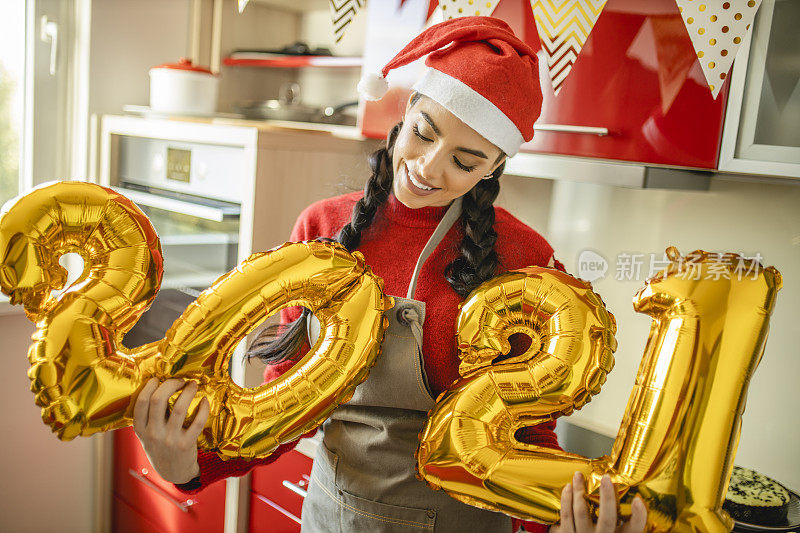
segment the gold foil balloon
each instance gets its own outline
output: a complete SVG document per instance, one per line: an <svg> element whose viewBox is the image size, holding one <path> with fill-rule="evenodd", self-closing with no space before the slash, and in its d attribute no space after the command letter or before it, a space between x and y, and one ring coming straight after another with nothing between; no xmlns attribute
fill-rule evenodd
<svg viewBox="0 0 800 533"><path fill-rule="evenodd" d="M579 409L598 393L614 363L616 322L590 284L557 270L543 267L530 267L501 275L481 285L462 303L456 326L461 362L459 370L462 377L440 396L422 433L417 456L419 476L434 488L442 488L451 496L470 505L550 522L557 522L561 491L577 469L588 475L603 471L603 465L580 456L516 441L513 434L521 427L535 425ZM528 335L533 341L526 352L493 365L495 358L511 349L507 338L516 332Z"/></svg>
<svg viewBox="0 0 800 533"><path fill-rule="evenodd" d="M509 360L493 367L476 368L473 362L481 348L462 343L463 379L439 398L423 434L418 455L420 473L431 485L442 487L454 497L479 506L546 523L557 522L560 510L559 494L577 469L585 474L594 513L598 510L600 477L607 471L615 482L620 500L620 515L629 518L632 499L639 493L648 507L647 531L712 532L730 531L734 523L721 508L732 470L749 381L763 354L771 313L782 282L779 271L735 254L712 254L698 250L683 258L674 247L666 249L670 262L663 272L649 279L634 299L634 310L651 315L653 322L642 362L611 456L594 459L514 442L515 420L531 420L525 426L567 413L550 392L569 381L555 376L572 376L569 370L554 374L552 360L569 361L553 341L537 344L543 333L564 331L550 293L560 290L548 286L539 291L551 311L529 304L528 311L541 325L528 352L531 378L527 386L497 377L521 363ZM465 304L458 327L473 332L484 317L496 313L490 304L487 311L471 312ZM470 297L494 301L497 288L491 281ZM502 296L511 309L525 309L522 300ZM585 372L579 356L573 373Z"/></svg>
<svg viewBox="0 0 800 533"><path fill-rule="evenodd" d="M393 304L383 293L382 281L371 272L358 252L352 254L336 243L291 243L254 255L217 280L191 304L161 340L128 350L120 341L152 302L162 279L162 256L159 241L147 217L127 199L110 189L82 182L61 182L41 187L7 205L0 219L0 288L16 303L23 303L27 316L38 325L29 352L31 386L45 422L64 440L131 425L134 396L151 376L193 379L210 402L212 413L197 443L204 449L215 450L222 458L240 456L249 458L269 455L280 443L292 440L320 424L364 380L378 353L387 323L383 313ZM309 353L286 376L254 389L244 389L231 382L227 369L230 356L239 341L272 313L292 304L308 307L321 322L321 336ZM84 260L84 272L58 299L50 291L63 288L67 274L58 263L59 256L76 251ZM190 408L190 419L197 411L196 401Z"/></svg>

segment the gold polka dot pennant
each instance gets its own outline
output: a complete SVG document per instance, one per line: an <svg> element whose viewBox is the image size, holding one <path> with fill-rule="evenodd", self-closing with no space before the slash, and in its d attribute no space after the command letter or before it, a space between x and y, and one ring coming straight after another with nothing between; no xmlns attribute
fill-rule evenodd
<svg viewBox="0 0 800 533"><path fill-rule="evenodd" d="M502 0L439 0L439 5L443 15L444 20L466 16L490 16L494 11L497 5Z"/></svg>
<svg viewBox="0 0 800 533"><path fill-rule="evenodd" d="M761 0L676 0L680 13L690 37L713 97L716 98L729 71L738 50L745 36L750 30Z"/></svg>
<svg viewBox="0 0 800 533"><path fill-rule="evenodd" d="M542 48L547 57L549 72L554 92L557 95L570 71L605 5L606 0L530 0Z"/></svg>

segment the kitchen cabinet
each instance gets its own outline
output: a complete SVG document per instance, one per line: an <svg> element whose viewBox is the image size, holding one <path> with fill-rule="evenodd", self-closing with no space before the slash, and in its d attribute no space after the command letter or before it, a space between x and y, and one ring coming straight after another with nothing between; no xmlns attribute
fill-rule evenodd
<svg viewBox="0 0 800 533"><path fill-rule="evenodd" d="M250 517L249 532L254 533L290 533L299 532L302 507L310 479L312 459L299 451L293 450L286 453L274 462L253 472L251 486Z"/></svg>
<svg viewBox="0 0 800 533"><path fill-rule="evenodd" d="M223 530L225 510L225 483L213 484L195 495L184 494L171 484L161 479L150 464L131 427L113 432L114 448L113 522L115 531L141 531L154 530L166 533L177 533L185 531L216 533Z"/></svg>
<svg viewBox="0 0 800 533"><path fill-rule="evenodd" d="M522 39L538 52L543 96L542 110L533 140L522 147L522 153L546 154L703 169L716 169L728 83L724 84L716 100L712 97L676 4L674 0L651 0L647 2L632 2L628 0L608 0L559 94L553 93L529 1L503 0L492 15L506 21ZM401 74L389 79L392 90L385 102L368 102L364 108L362 131L366 137L384 138L389 128L401 118L410 85L418 75ZM394 17L391 8L382 13L370 12L367 33L365 70L377 72L399 49L397 41L392 51L380 43L390 22L380 17ZM408 40L421 30L423 17L395 17L396 24L403 23L402 40Z"/></svg>
<svg viewBox="0 0 800 533"><path fill-rule="evenodd" d="M764 0L755 19L752 33L744 40L734 65L731 80L731 90L725 124L719 168L724 171L785 177L800 178L800 75L800 42L797 35L797 25L800 20L800 2L792 0Z"/></svg>

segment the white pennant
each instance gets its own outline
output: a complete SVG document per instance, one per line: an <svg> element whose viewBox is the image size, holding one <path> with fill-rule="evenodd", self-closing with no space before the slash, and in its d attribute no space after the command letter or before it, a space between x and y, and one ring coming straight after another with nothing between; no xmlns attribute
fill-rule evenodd
<svg viewBox="0 0 800 533"><path fill-rule="evenodd" d="M716 98L745 36L750 30L761 0L728 0L724 1L676 0L683 20L692 42L713 97Z"/></svg>
<svg viewBox="0 0 800 533"><path fill-rule="evenodd" d="M443 15L443 19L447 20L464 16L490 16L494 11L497 5L502 0L439 0L439 4Z"/></svg>
<svg viewBox="0 0 800 533"><path fill-rule="evenodd" d="M530 0L542 48L548 58L548 66L554 92L557 95L605 5L606 0Z"/></svg>
<svg viewBox="0 0 800 533"><path fill-rule="evenodd" d="M329 0L331 15L336 43L339 43L345 34L347 27L352 21L366 5L366 0Z"/></svg>

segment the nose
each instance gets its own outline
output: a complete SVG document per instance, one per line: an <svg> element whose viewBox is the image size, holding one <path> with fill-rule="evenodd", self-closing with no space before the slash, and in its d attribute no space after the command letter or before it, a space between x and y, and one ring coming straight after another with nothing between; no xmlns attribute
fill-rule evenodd
<svg viewBox="0 0 800 533"><path fill-rule="evenodd" d="M445 158L441 152L437 150L431 150L418 156L416 163L417 171L421 174L424 179L433 185L439 186L443 177Z"/></svg>

